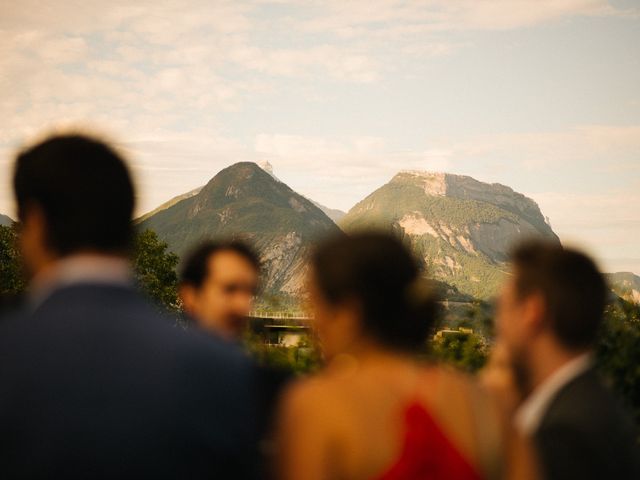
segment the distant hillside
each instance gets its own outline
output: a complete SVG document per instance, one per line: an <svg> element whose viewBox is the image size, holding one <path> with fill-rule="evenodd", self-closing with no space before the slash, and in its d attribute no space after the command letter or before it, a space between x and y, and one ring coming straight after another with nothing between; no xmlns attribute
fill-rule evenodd
<svg viewBox="0 0 640 480"><path fill-rule="evenodd" d="M319 208L330 218L337 223L345 216L346 216L346 212L338 209L333 209L325 206L317 202L310 199L311 202Z"/></svg>
<svg viewBox="0 0 640 480"><path fill-rule="evenodd" d="M143 215L134 221L134 223L139 223L151 217L160 212L169 208L183 200L192 197L196 195L201 191L203 187L202 186L188 192L175 197L162 204L153 210Z"/></svg>
<svg viewBox="0 0 640 480"><path fill-rule="evenodd" d="M610 287L616 295L628 301L635 303L640 303L640 276L630 272L618 272L616 273L606 274L607 279Z"/></svg>
<svg viewBox="0 0 640 480"><path fill-rule="evenodd" d="M460 293L483 299L496 295L507 269L506 262L510 248L519 240L532 236L542 237L554 242L560 242L534 201L504 185L482 183L470 177L440 173L407 171L399 173L388 183L375 191L351 209L339 224L347 232L373 228L391 231L402 237L424 263L433 277L457 288Z"/></svg>
<svg viewBox="0 0 640 480"><path fill-rule="evenodd" d="M1 214L0 215L0 225L5 226L10 226L13 222L13 220L8 216Z"/></svg>
<svg viewBox="0 0 640 480"><path fill-rule="evenodd" d="M191 192L168 202L169 206L157 209L139 221L139 229L151 228L169 244L169 248L181 256L201 239L215 237L238 237L252 242L260 252L265 268L265 288L267 292L297 295L302 291L307 256L314 243L323 236L341 234L335 223L310 201L298 194L254 163L242 162L222 170L200 190Z"/></svg>

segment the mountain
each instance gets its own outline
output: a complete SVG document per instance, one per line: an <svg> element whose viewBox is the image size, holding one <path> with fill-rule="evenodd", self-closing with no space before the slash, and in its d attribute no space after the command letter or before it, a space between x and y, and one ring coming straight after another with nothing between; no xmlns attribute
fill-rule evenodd
<svg viewBox="0 0 640 480"><path fill-rule="evenodd" d="M381 229L394 232L402 238L424 262L431 276L456 288L461 293L485 300L496 294L507 272L507 262L509 250L517 240L535 236L559 243L558 238L534 201L504 185L482 183L468 176L416 171L403 171L394 176L390 182L376 190L352 208L339 224L346 233L366 229Z"/></svg>
<svg viewBox="0 0 640 480"><path fill-rule="evenodd" d="M153 210L143 215L134 221L134 223L139 223L151 217L160 212L169 208L183 200L187 199L196 195L201 191L203 187L202 186L183 194L175 197L162 204Z"/></svg>
<svg viewBox="0 0 640 480"><path fill-rule="evenodd" d="M275 175L273 167L271 163L267 161L262 161L257 163L257 165L275 179L275 180L280 181L280 179Z"/></svg>
<svg viewBox="0 0 640 480"><path fill-rule="evenodd" d="M640 276L630 272L616 272L618 273L605 274L611 288L616 295L628 301L635 303L640 303Z"/></svg>
<svg viewBox="0 0 640 480"><path fill-rule="evenodd" d="M13 220L9 217L5 215L1 214L0 215L0 225L3 226L10 226L13 222Z"/></svg>
<svg viewBox="0 0 640 480"><path fill-rule="evenodd" d="M313 200L309 199L312 203L325 213L330 219L337 223L347 214L341 210L337 209L333 209L325 206Z"/></svg>
<svg viewBox="0 0 640 480"><path fill-rule="evenodd" d="M296 295L302 291L307 256L315 242L323 236L341 234L335 223L310 201L297 193L255 163L244 162L233 165L221 171L202 188L170 201L165 208L160 208L139 220L138 225L141 229L152 228L178 255L182 255L201 239L214 237L241 238L251 242L260 253L265 273L263 283L266 292Z"/></svg>
<svg viewBox="0 0 640 480"><path fill-rule="evenodd" d="M203 187L201 186L184 194L176 196L135 220L136 223L141 222L161 211L166 209L185 199L198 194ZM332 220L337 223L347 213L337 209L333 209L325 206L305 196L309 200L322 211ZM256 164L276 180L280 182L280 181L274 172L273 166L267 161L263 161Z"/></svg>

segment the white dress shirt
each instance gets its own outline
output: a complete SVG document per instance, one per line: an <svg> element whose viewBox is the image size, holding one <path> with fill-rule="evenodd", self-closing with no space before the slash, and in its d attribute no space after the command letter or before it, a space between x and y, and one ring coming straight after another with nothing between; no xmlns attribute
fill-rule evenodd
<svg viewBox="0 0 640 480"><path fill-rule="evenodd" d="M592 355L588 353L580 355L569 361L553 373L533 391L533 392L523 403L516 412L515 419L515 424L519 431L526 435L534 435L552 402L563 387L589 369L593 363Z"/></svg>
<svg viewBox="0 0 640 480"><path fill-rule="evenodd" d="M55 291L66 286L85 283L111 285L133 285L133 276L130 263L127 259L113 256L90 254L75 254L61 259L49 270L35 277L30 285L29 302L31 308L35 309Z"/></svg>

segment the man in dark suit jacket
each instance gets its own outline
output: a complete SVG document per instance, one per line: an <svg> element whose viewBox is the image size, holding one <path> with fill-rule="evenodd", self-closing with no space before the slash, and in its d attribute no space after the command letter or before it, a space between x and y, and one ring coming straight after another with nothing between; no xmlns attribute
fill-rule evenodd
<svg viewBox="0 0 640 480"><path fill-rule="evenodd" d="M117 153L100 141L81 136L56 136L20 154L16 162L14 186L21 224L21 246L25 263L33 276L25 309L0 323L0 477L5 478L253 478L255 467L255 412L252 403L252 367L242 351L217 339L176 328L133 287L127 253L131 244L134 191L126 166Z"/></svg>
<svg viewBox="0 0 640 480"><path fill-rule="evenodd" d="M184 257L180 274L179 291L188 324L192 324L215 337L240 345L244 336L250 327L249 319L259 285L261 264L257 253L245 242L238 240L209 240L201 243ZM257 426L260 439L261 463L261 477L269 477L273 469L273 439L279 402L282 393L293 378L293 373L286 369L269 366L256 362L254 368L255 388L254 403L257 414Z"/></svg>
<svg viewBox="0 0 640 480"><path fill-rule="evenodd" d="M515 413L516 428L531 437L536 448L544 477L550 479L640 479L639 457L632 420L623 410L615 397L603 384L595 371L592 351L602 319L607 293L605 282L592 260L580 252L541 242L531 242L518 247L513 254L513 274L505 286L499 302L497 327L499 340L508 351L516 380L525 399Z"/></svg>

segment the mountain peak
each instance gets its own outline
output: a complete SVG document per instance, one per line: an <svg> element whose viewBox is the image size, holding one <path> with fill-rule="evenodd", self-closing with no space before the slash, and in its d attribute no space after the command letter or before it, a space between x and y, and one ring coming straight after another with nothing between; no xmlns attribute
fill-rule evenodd
<svg viewBox="0 0 640 480"><path fill-rule="evenodd" d="M270 175L271 175L271 177L278 181L280 181L276 176L272 165L270 162L265 160L265 161L258 162L257 165Z"/></svg>
<svg viewBox="0 0 640 480"><path fill-rule="evenodd" d="M175 253L181 255L204 238L241 238L253 244L260 253L265 272L265 292L297 293L301 291L306 268L306 259L314 243L320 238L341 233L335 223L310 201L297 193L255 163L251 162L240 162L223 169L216 175L198 192L140 221L140 228L150 228L156 231Z"/></svg>
<svg viewBox="0 0 640 480"><path fill-rule="evenodd" d="M222 170L212 178L196 196L199 203L213 194L217 202L228 203L229 199L238 198L251 194L257 188L266 188L275 182L274 178L254 162L238 162Z"/></svg>
<svg viewBox="0 0 640 480"><path fill-rule="evenodd" d="M469 176L438 172L409 170L400 172L393 177L389 184L417 187L423 190L427 196L447 197L486 203L490 204L522 217L541 231L545 233L551 232L549 219L543 216L536 202L523 194L516 192L510 187L497 183L486 183Z"/></svg>
<svg viewBox="0 0 640 480"><path fill-rule="evenodd" d="M393 177L391 182L398 183L403 183L412 182L416 184L421 185L425 188L425 193L435 195L444 195L453 196L461 198L461 190L466 190L468 195L481 190L488 190L497 191L501 193L516 194L510 187L497 183L488 183L482 182L470 176L443 172L412 170L402 170Z"/></svg>
<svg viewBox="0 0 640 480"><path fill-rule="evenodd" d="M447 194L447 178L448 174L441 172L434 172L414 170L403 170L396 174L392 179L390 183L414 183L422 187L427 195L444 196Z"/></svg>
<svg viewBox="0 0 640 480"><path fill-rule="evenodd" d="M346 232L374 228L392 231L409 243L418 257L423 259L434 277L456 287L460 292L482 298L495 294L504 277L509 252L516 241L532 236L540 236L554 242L559 242L558 238L548 225L537 204L532 200L504 185L483 183L471 177L440 172L414 171L400 171L390 181L353 207L340 223Z"/></svg>

